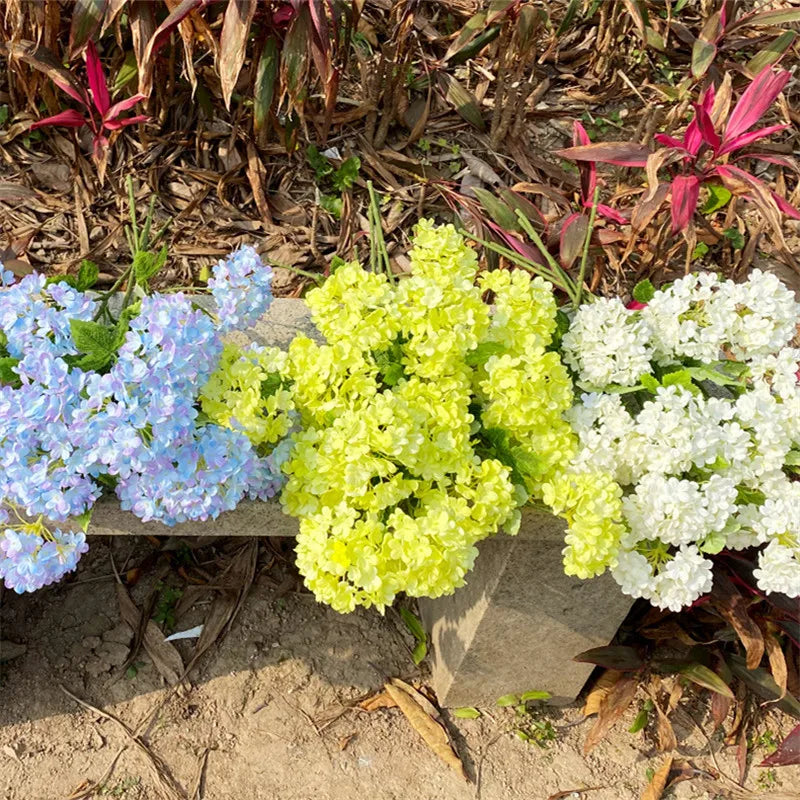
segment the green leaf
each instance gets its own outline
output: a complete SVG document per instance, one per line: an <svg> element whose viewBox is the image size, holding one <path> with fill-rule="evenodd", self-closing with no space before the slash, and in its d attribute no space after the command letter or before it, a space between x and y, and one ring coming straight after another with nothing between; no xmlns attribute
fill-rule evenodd
<svg viewBox="0 0 800 800"><path fill-rule="evenodd" d="M730 688L720 676L704 665L694 662L689 663L668 661L654 662L655 667L661 671L673 674L678 674L698 685L731 699L735 698Z"/></svg>
<svg viewBox="0 0 800 800"><path fill-rule="evenodd" d="M792 449L787 454L784 460L784 464L791 466L800 466L800 451Z"/></svg>
<svg viewBox="0 0 800 800"><path fill-rule="evenodd" d="M321 207L335 218L340 219L342 214L343 204L341 197L333 196L335 195L320 194L319 200Z"/></svg>
<svg viewBox="0 0 800 800"><path fill-rule="evenodd" d="M687 369L670 372L664 375L661 380L661 384L665 387L672 386L679 386L696 395L700 393L700 389L695 385L692 379L692 373Z"/></svg>
<svg viewBox="0 0 800 800"><path fill-rule="evenodd" d="M0 105L0 126L4 126L8 120L9 116L9 110L7 105L3 104L4 105Z"/></svg>
<svg viewBox="0 0 800 800"><path fill-rule="evenodd" d="M745 240L743 234L737 229L732 227L724 230L722 235L729 240L733 249L736 250L742 250L745 245Z"/></svg>
<svg viewBox="0 0 800 800"><path fill-rule="evenodd" d="M133 264L134 272L137 282L141 285L146 286L149 281L162 267L165 263L167 258L167 248L165 244L157 254L148 251L138 251L134 257Z"/></svg>
<svg viewBox="0 0 800 800"><path fill-rule="evenodd" d="M453 106L460 116L480 131L485 131L486 127L477 101L473 94L447 72L439 72L437 76L438 82L447 102Z"/></svg>
<svg viewBox="0 0 800 800"><path fill-rule="evenodd" d="M556 37L560 37L568 31L581 5L581 0L570 0L566 10L565 15L556 32Z"/></svg>
<svg viewBox="0 0 800 800"><path fill-rule="evenodd" d="M307 147L306 156L309 164L315 172L317 179L321 180L333 173L333 167L325 156L323 156L315 145L312 144Z"/></svg>
<svg viewBox="0 0 800 800"><path fill-rule="evenodd" d="M496 701L496 705L499 707L506 707L513 706L518 704L520 699L516 694L508 694L503 696Z"/></svg>
<svg viewBox="0 0 800 800"><path fill-rule="evenodd" d="M638 302L647 304L653 299L656 290L652 283L649 279L644 279L635 285L632 294L634 299Z"/></svg>
<svg viewBox="0 0 800 800"><path fill-rule="evenodd" d="M53 275L46 278L45 285L49 286L60 283L63 283L73 288L77 288L77 277L73 275Z"/></svg>
<svg viewBox="0 0 800 800"><path fill-rule="evenodd" d="M400 608L400 615L407 628L417 641L422 643L427 642L427 635L420 620L412 612L406 608Z"/></svg>
<svg viewBox="0 0 800 800"><path fill-rule="evenodd" d="M764 492L752 489L742 486L737 486L737 493L736 504L749 504L762 505L766 500L766 496Z"/></svg>
<svg viewBox="0 0 800 800"><path fill-rule="evenodd" d="M259 59L254 88L254 126L256 131L260 131L266 122L273 99L278 70L278 46L275 37L269 36L265 42Z"/></svg>
<svg viewBox="0 0 800 800"><path fill-rule="evenodd" d="M721 185L713 184L708 184L704 187L708 190L709 195L703 206L699 209L702 214L711 214L727 205L732 198L732 194L728 189Z"/></svg>
<svg viewBox="0 0 800 800"><path fill-rule="evenodd" d="M726 546L727 536L725 530L709 533L700 545L701 552L708 554L718 554Z"/></svg>
<svg viewBox="0 0 800 800"><path fill-rule="evenodd" d="M792 45L796 37L796 32L789 30L783 32L764 48L755 55L746 65L746 70L753 76L758 75L764 68L777 62Z"/></svg>
<svg viewBox="0 0 800 800"><path fill-rule="evenodd" d="M481 718L482 714L479 710L473 707L462 707L454 710L453 714L456 718L463 719L476 719Z"/></svg>
<svg viewBox="0 0 800 800"><path fill-rule="evenodd" d="M115 95L119 92L128 84L132 82L138 75L138 68L135 51L132 48L126 55L124 60L114 79L111 93Z"/></svg>
<svg viewBox="0 0 800 800"><path fill-rule="evenodd" d="M646 390L654 394L656 393L661 384L653 375L647 374L643 374L639 379L639 381Z"/></svg>
<svg viewBox="0 0 800 800"><path fill-rule="evenodd" d="M481 342L477 347L468 353L465 357L466 364L473 367L485 364L491 357L501 355L506 352L506 348L503 344L495 342Z"/></svg>
<svg viewBox="0 0 800 800"><path fill-rule="evenodd" d="M519 222L513 209L497 198L490 192L479 187L474 187L473 190L480 203L495 223L507 231L511 230L516 231L520 230Z"/></svg>
<svg viewBox="0 0 800 800"><path fill-rule="evenodd" d="M360 159L356 156L352 156L345 160L332 176L332 181L335 188L341 191L352 188L358 176L361 164Z"/></svg>
<svg viewBox="0 0 800 800"><path fill-rule="evenodd" d="M12 369L19 364L19 359L11 357L0 357L0 383L14 387L21 386L21 381L19 375Z"/></svg>
<svg viewBox="0 0 800 800"><path fill-rule="evenodd" d="M70 324L72 337L76 347L81 352L93 356L110 356L114 353L116 339L115 332L100 323L95 322L71 319Z"/></svg>
<svg viewBox="0 0 800 800"><path fill-rule="evenodd" d="M78 516L74 517L74 521L78 524L83 532L86 533L92 516L93 508L89 508Z"/></svg>
<svg viewBox="0 0 800 800"><path fill-rule="evenodd" d="M699 242L695 247L693 251L691 256L691 260L697 260L701 258L709 252L709 246L703 242Z"/></svg>
<svg viewBox="0 0 800 800"><path fill-rule="evenodd" d="M549 700L552 696L550 692L538 690L534 690L523 693L520 697L521 702L525 703L526 702L538 700Z"/></svg>
<svg viewBox="0 0 800 800"><path fill-rule="evenodd" d="M629 729L629 733L633 734L637 733L645 728L649 719L649 711L642 707L635 718L633 723Z"/></svg>
<svg viewBox="0 0 800 800"><path fill-rule="evenodd" d="M414 664L418 666L425 658L427 654L427 646L426 642L421 641L417 643L412 652L412 659Z"/></svg>
<svg viewBox="0 0 800 800"><path fill-rule="evenodd" d="M541 460L528 450L521 446L516 446L511 449L510 454L518 471L524 476L531 477L535 477L541 474L542 470L542 464Z"/></svg>
<svg viewBox="0 0 800 800"><path fill-rule="evenodd" d="M77 276L76 287L79 291L85 291L91 288L96 282L99 276L99 269L96 264L88 260L84 259L81 263Z"/></svg>

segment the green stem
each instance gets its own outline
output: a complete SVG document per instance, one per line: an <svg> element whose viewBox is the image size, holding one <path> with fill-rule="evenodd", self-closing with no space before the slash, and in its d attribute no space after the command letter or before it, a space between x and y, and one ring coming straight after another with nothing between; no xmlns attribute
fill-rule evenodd
<svg viewBox="0 0 800 800"><path fill-rule="evenodd" d="M369 209L371 260L372 269L376 272L382 267L390 280L397 281L396 277L392 272L382 230L380 207L371 181L366 181L370 199Z"/></svg>
<svg viewBox="0 0 800 800"><path fill-rule="evenodd" d="M584 241L579 273L576 290L575 308L579 307L583 290L591 239L594 228L596 217L599 192L599 186L596 186L594 192L592 203L590 210L588 226Z"/></svg>
<svg viewBox="0 0 800 800"><path fill-rule="evenodd" d="M136 252L140 249L139 244L139 235L136 217L135 199L132 178L129 174L127 177L127 184L129 207L129 213L131 221L131 227L135 250L132 250L132 257L135 257Z"/></svg>
<svg viewBox="0 0 800 800"><path fill-rule="evenodd" d="M575 299L575 290L574 285L570 277L557 261L550 253L541 238L528 219L518 208L515 213L522 229L533 241L542 255L547 261L554 274L560 276L561 284L571 299Z"/></svg>

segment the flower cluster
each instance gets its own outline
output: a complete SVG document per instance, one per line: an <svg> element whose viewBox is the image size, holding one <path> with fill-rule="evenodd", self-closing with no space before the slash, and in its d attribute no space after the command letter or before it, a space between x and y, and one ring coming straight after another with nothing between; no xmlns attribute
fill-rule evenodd
<svg viewBox="0 0 800 800"><path fill-rule="evenodd" d="M252 246L242 246L230 256L213 267L212 276L208 283L217 308L221 332L251 328L267 309L271 301L272 270L264 263Z"/></svg>
<svg viewBox="0 0 800 800"><path fill-rule="evenodd" d="M113 488L123 507L146 521L156 520L168 525L192 519L208 519L234 507L245 496L265 498L276 494L280 478L272 461L259 455L244 434L202 418L196 408L198 392L218 365L222 348L219 325L182 294L144 296L133 313L125 312L114 329L100 324L97 300L63 283L53 283L38 275L30 275L14 285L2 269L4 287L0 292L0 504L5 522L12 512L20 523L7 528L0 544L0 573L8 586L23 592L52 582L74 567L85 547L84 535L48 529L42 519L62 522L88 513L105 488ZM268 281L255 282L248 301L248 312L235 315L238 320L269 301ZM252 260L249 251L232 255L229 274L239 275ZM224 280L220 276L215 287L224 293Z"/></svg>
<svg viewBox="0 0 800 800"><path fill-rule="evenodd" d="M756 578L760 589L800 597L800 482L796 479L800 456L800 350L793 346L800 320L800 304L774 275L755 270L744 283L727 282L712 274L692 274L653 294L641 309L626 309L619 300L596 301L579 308L563 341L564 354L579 386L587 390L567 415L581 443L570 464L574 474L601 470L612 476L618 490L609 494L600 518L617 522L622 529L617 550L606 561L625 593L646 598L659 607L679 610L712 588L712 561L707 557L724 549L760 548Z"/></svg>
<svg viewBox="0 0 800 800"><path fill-rule="evenodd" d="M323 286L309 293L307 301L325 345L301 336L292 341L287 355L270 350L228 348L202 395L202 409L213 420L246 433L256 445L270 447L289 431L291 447L282 469L289 476L281 497L286 512L301 518L296 560L307 584L320 600L343 612L361 605L383 609L401 591L413 596L440 596L463 584L477 554L476 543L501 528L514 533L528 493L542 492L543 481L576 443L561 415L573 402L569 376L550 346L555 327L555 304L550 285L517 271L477 275L477 256L451 226L437 228L427 221L419 223L410 255L412 273L397 283L351 263L340 266Z"/></svg>

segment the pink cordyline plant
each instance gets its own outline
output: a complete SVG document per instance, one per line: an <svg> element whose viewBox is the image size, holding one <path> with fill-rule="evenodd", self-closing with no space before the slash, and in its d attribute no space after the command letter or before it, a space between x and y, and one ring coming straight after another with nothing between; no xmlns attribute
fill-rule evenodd
<svg viewBox="0 0 800 800"><path fill-rule="evenodd" d="M771 221L778 219L776 211L800 220L800 212L749 172L730 162L751 158L794 168L792 160L769 154L739 152L755 142L789 127L785 124L771 125L754 130L750 130L763 116L776 99L790 78L790 72L767 67L750 83L728 117L721 103L715 106L718 94L714 86L709 86L694 105L695 115L681 139L661 133L653 137L664 148L652 153L646 146L631 142L612 142L592 144L582 138L583 144L557 151L557 155L594 166L598 162L622 166L647 168L651 191L641 203L651 203L650 217L670 194L673 233L684 231L689 227L698 205L701 185L718 181L734 194L744 195L756 202ZM670 172L670 181L660 183L657 174L662 168Z"/></svg>
<svg viewBox="0 0 800 800"><path fill-rule="evenodd" d="M77 128L88 126L93 135L93 155L101 170L104 168L109 142L106 134L128 126L149 120L149 116L141 115L120 119L120 115L130 109L146 97L142 94L136 94L112 105L106 78L95 44L90 40L85 51L86 68L88 87L80 86L79 90L67 83L55 79L56 85L83 106L84 114L70 108L50 117L38 121L31 125L31 130L49 126Z"/></svg>

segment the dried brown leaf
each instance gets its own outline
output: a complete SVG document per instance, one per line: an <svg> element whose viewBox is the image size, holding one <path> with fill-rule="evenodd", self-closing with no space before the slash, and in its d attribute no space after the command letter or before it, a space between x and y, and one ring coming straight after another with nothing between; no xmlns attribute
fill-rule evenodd
<svg viewBox="0 0 800 800"><path fill-rule="evenodd" d="M588 734L584 743L583 752L585 756L603 739L632 703L636 693L639 678L635 676L623 676L613 687L606 697L602 700L595 724Z"/></svg>
<svg viewBox="0 0 800 800"><path fill-rule="evenodd" d="M715 692L711 696L711 717L714 724L712 731L717 730L727 718L735 700Z"/></svg>
<svg viewBox="0 0 800 800"><path fill-rule="evenodd" d="M152 620L148 619L145 628L142 641L145 650L152 660L155 667L169 685L175 685L180 682L184 673L183 662L177 650L170 642L166 642L163 633ZM141 614L126 588L119 582L116 587L121 618L134 632L139 629L141 622Z"/></svg>
<svg viewBox="0 0 800 800"><path fill-rule="evenodd" d="M621 671L608 669L601 673L587 697L583 710L584 717L599 713L602 702L621 678L623 674Z"/></svg>
<svg viewBox="0 0 800 800"><path fill-rule="evenodd" d="M781 691L781 699L787 694L788 670L787 664L781 644L773 632L767 631L764 636L764 640L767 654L773 679Z"/></svg>
<svg viewBox="0 0 800 800"><path fill-rule="evenodd" d="M414 696L410 695L405 689L388 682L385 686L386 692L396 703L411 725L415 729L438 758L459 774L465 780L469 780L462 762L450 745L445 729L423 709Z"/></svg>
<svg viewBox="0 0 800 800"><path fill-rule="evenodd" d="M238 79L244 60L248 35L256 9L257 4L256 0L229 0L224 17L220 41L219 69L222 92L226 108L230 109L230 100Z"/></svg>
<svg viewBox="0 0 800 800"><path fill-rule="evenodd" d="M190 670L200 657L204 653L227 632L241 609L244 600L253 582L255 575L258 550L258 539L252 538L239 548L224 571L218 582L221 588L212 605L186 671Z"/></svg>
<svg viewBox="0 0 800 800"><path fill-rule="evenodd" d="M649 784L642 795L641 800L660 800L665 789L669 773L672 766L673 760L673 756L668 756L666 760L658 770L654 774Z"/></svg>
<svg viewBox="0 0 800 800"><path fill-rule="evenodd" d="M734 629L745 648L747 656L746 665L748 669L753 670L759 666L763 657L765 650L764 638L757 624L749 615L747 610L748 604L746 598L740 594L730 579L721 574L715 582L712 602L715 608Z"/></svg>
<svg viewBox="0 0 800 800"><path fill-rule="evenodd" d="M657 712L657 744L659 752L669 752L677 749L677 739L672 725L666 714L661 708L660 704L654 701L654 705Z"/></svg>
<svg viewBox="0 0 800 800"><path fill-rule="evenodd" d="M386 691L381 691L374 694L358 703L358 707L368 712L372 712L380 709L397 707L397 703L392 699Z"/></svg>

